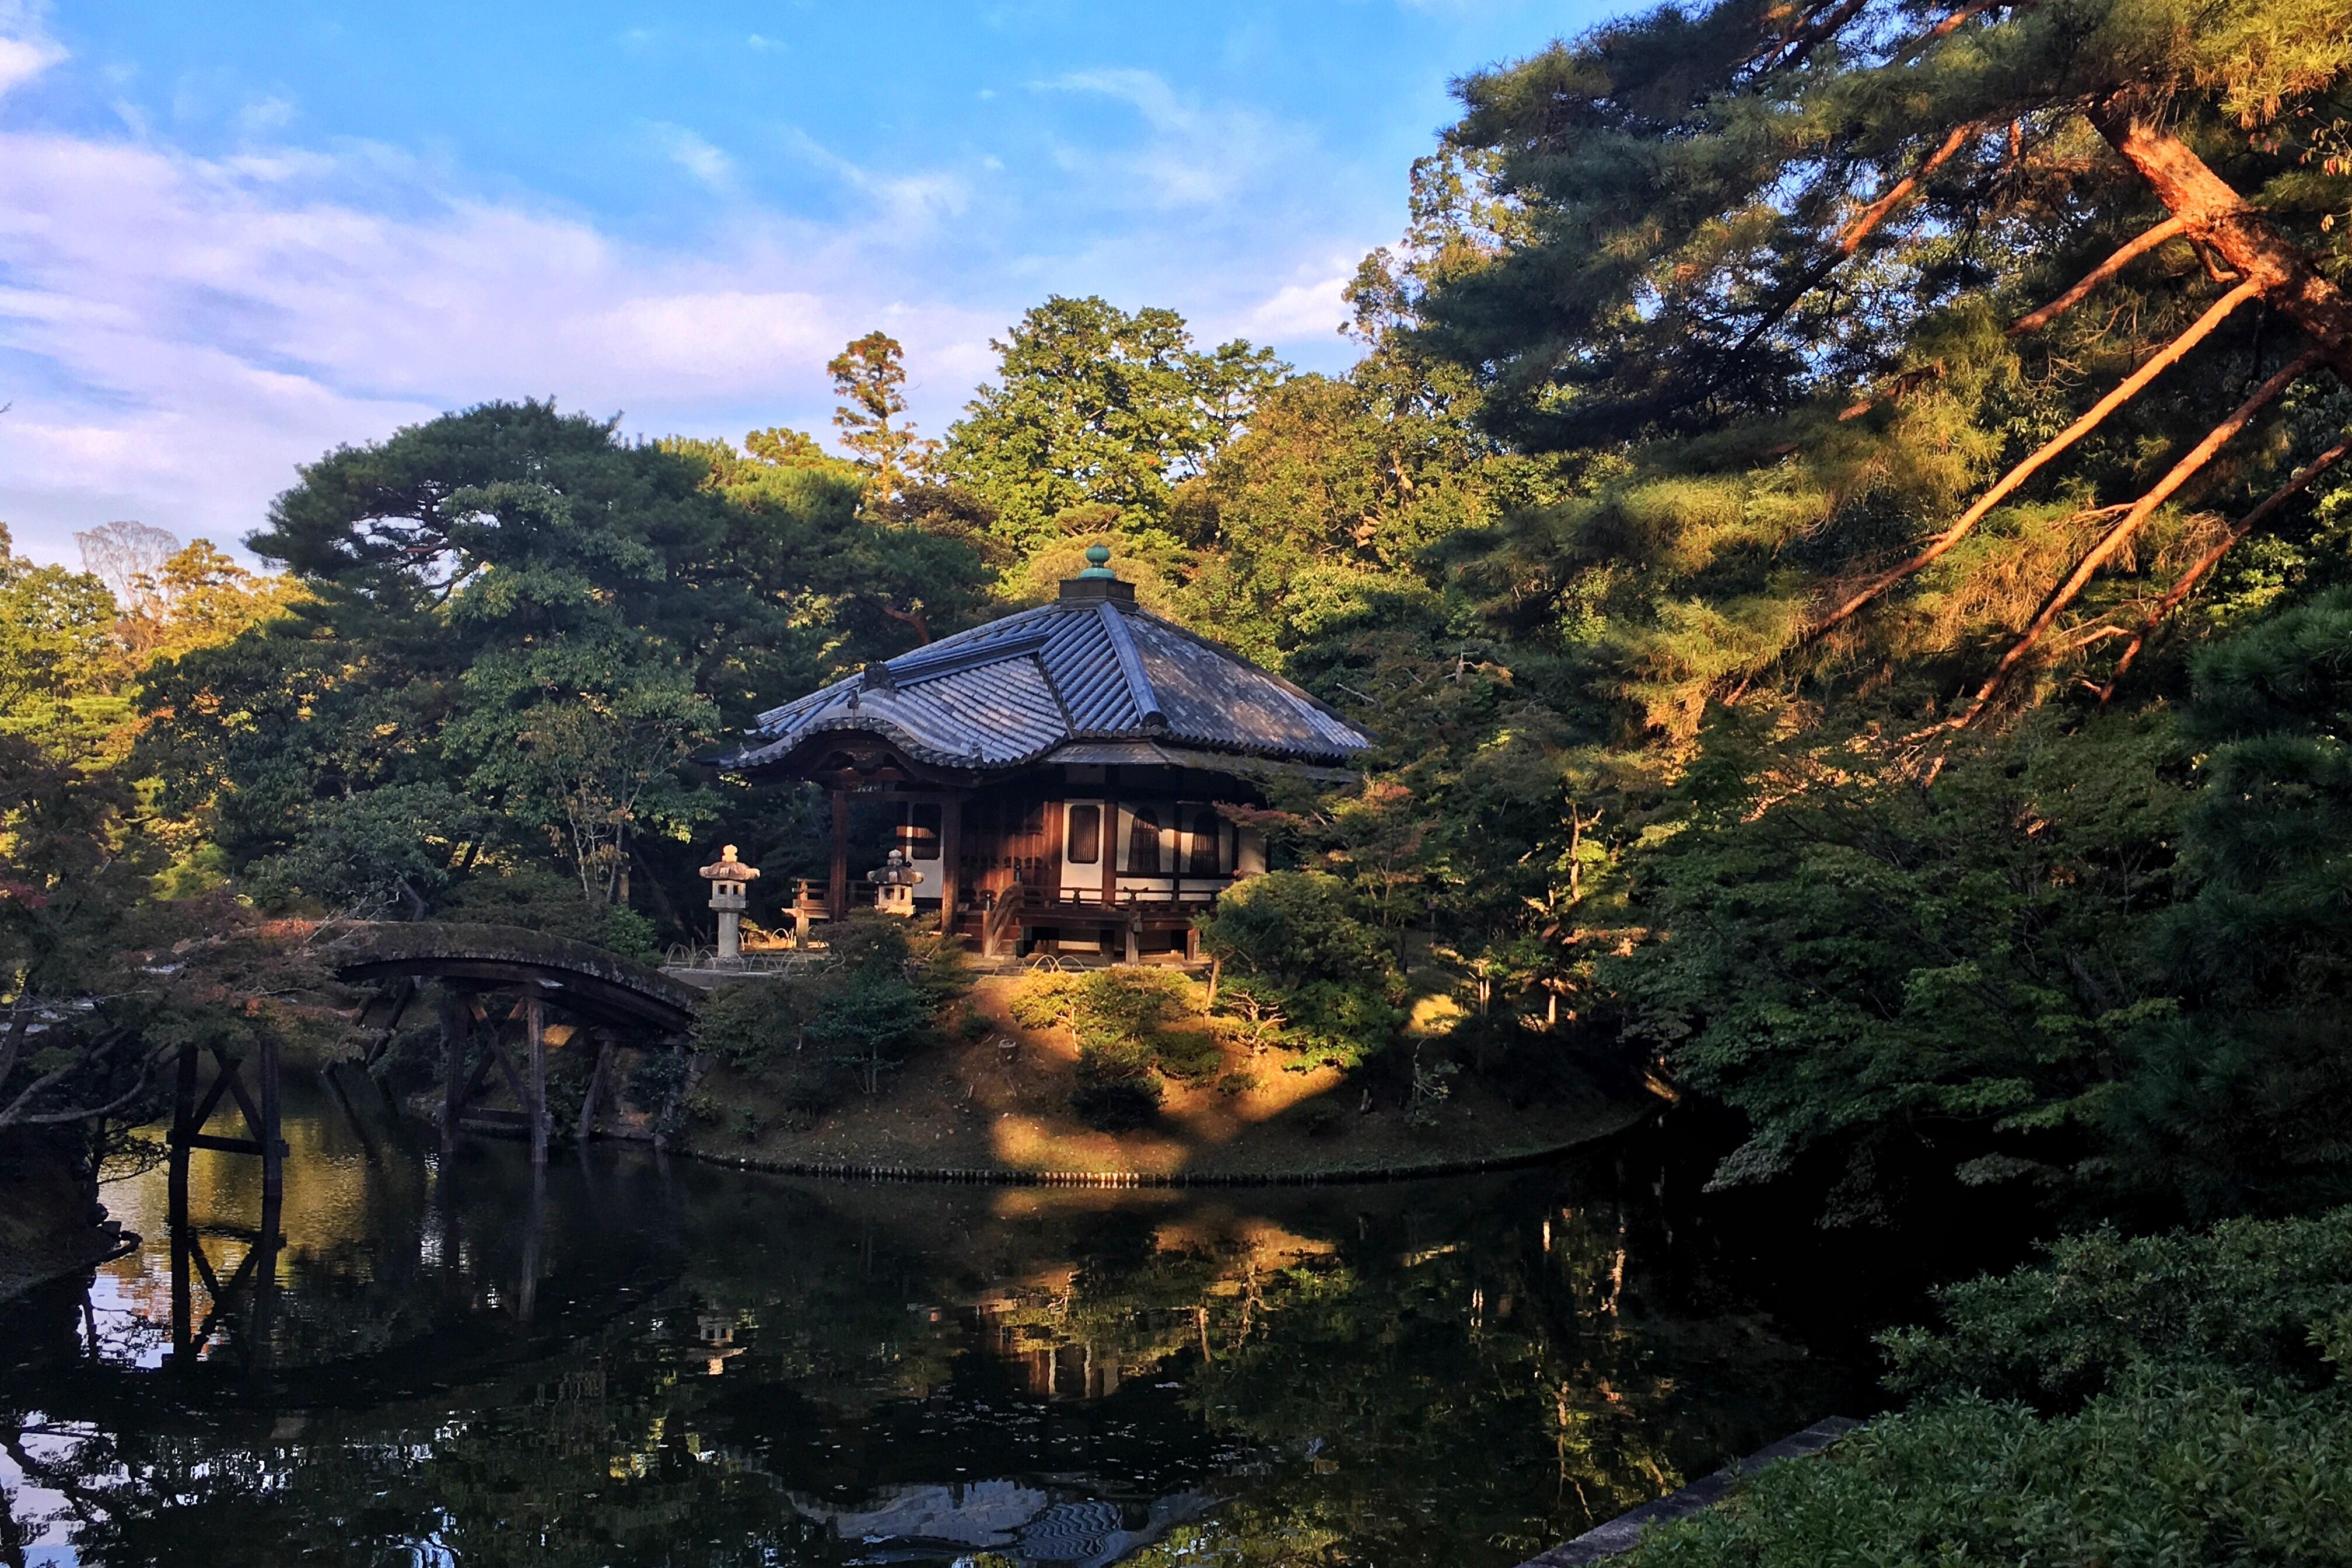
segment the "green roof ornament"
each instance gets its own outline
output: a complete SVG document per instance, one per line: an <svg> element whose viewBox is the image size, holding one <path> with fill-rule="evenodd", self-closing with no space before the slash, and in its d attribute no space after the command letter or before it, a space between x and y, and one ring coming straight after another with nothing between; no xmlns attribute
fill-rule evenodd
<svg viewBox="0 0 2352 1568"><path fill-rule="evenodd" d="M1116 575L1108 566L1112 553L1108 544L1097 543L1087 547L1084 553L1089 566L1078 574L1081 579L1111 579Z"/></svg>

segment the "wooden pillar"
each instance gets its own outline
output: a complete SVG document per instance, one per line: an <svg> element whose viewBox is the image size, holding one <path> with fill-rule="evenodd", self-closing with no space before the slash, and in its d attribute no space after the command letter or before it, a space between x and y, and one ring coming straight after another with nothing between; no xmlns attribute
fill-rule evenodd
<svg viewBox="0 0 2352 1568"><path fill-rule="evenodd" d="M828 886L828 917L837 921L847 917L848 883L847 852L848 801L845 791L831 791L831 858Z"/></svg>
<svg viewBox="0 0 2352 1568"><path fill-rule="evenodd" d="M257 1131L263 1166L263 1201L267 1209L278 1204L283 1195L283 1169L287 1147L281 1137L280 1070L279 1050L274 1034L264 1033L258 1050L260 1126Z"/></svg>
<svg viewBox="0 0 2352 1568"><path fill-rule="evenodd" d="M961 872L962 795L948 795L941 797L940 854L941 905L940 930L944 936L953 937L957 928L957 905L960 892Z"/></svg>
<svg viewBox="0 0 2352 1568"><path fill-rule="evenodd" d="M1122 845L1121 841L1119 805L1115 791L1116 773L1114 768L1105 767L1101 857L1101 900L1107 915L1100 949L1107 955L1112 951L1113 929L1107 920L1118 905L1117 869Z"/></svg>
<svg viewBox="0 0 2352 1568"><path fill-rule="evenodd" d="M445 1156L455 1152L466 1099L467 1052L471 1022L458 999L446 995L439 1011L445 1045L445 1104L440 1133L440 1150Z"/></svg>
<svg viewBox="0 0 2352 1568"><path fill-rule="evenodd" d="M191 1124L196 1107L198 1057L196 1047L188 1045L178 1052L172 1129L170 1139L168 1195L173 1225L179 1226L185 1224L190 1147L188 1138L201 1130Z"/></svg>
<svg viewBox="0 0 2352 1568"><path fill-rule="evenodd" d="M583 1149L593 1133L594 1113L606 1083L613 1048L610 1038L601 1038L597 1056L583 1101L577 1130L577 1141Z"/></svg>
<svg viewBox="0 0 2352 1568"><path fill-rule="evenodd" d="M528 1103L525 1108L530 1118L531 1163L536 1167L545 1166L547 1157L549 1127L546 1107L546 1051L544 1037L543 1001L535 992L525 1000L525 1018L529 1055Z"/></svg>

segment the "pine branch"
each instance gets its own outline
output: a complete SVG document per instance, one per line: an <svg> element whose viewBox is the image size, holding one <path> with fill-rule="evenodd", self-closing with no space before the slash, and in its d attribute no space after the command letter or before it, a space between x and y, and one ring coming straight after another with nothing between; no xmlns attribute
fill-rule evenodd
<svg viewBox="0 0 2352 1568"><path fill-rule="evenodd" d="M2176 216L2164 220L2129 241L2057 299L2021 318L2010 327L2009 335L2014 338L2038 331L2066 311L2137 258L2187 231L2186 222Z"/></svg>
<svg viewBox="0 0 2352 1568"><path fill-rule="evenodd" d="M1928 566L1960 542L1990 511L2040 469L2079 441L2222 323L2231 312L2261 291L2251 280L2239 286L2212 305L2192 324L2056 437L2008 471L1944 532L1911 558L1871 580L1803 633L1799 642L1810 641L1845 621L1891 587Z"/></svg>
<svg viewBox="0 0 2352 1568"><path fill-rule="evenodd" d="M2119 93L2091 106L2087 117L2116 151L2143 176L2191 237L2210 247L2273 306L2305 332L2338 376L2352 382L2352 305L2303 249L2287 239L2176 135L2138 116L2143 104L2137 93Z"/></svg>
<svg viewBox="0 0 2352 1568"><path fill-rule="evenodd" d="M2224 536L2186 569L2135 630L2107 682L2098 689L2100 703L2105 704L2158 624L2177 608L2228 552L2290 500L2305 489L2328 468L2352 451L2352 438L2346 438L2326 449L2300 469L2279 489L2240 519Z"/></svg>
<svg viewBox="0 0 2352 1568"><path fill-rule="evenodd" d="M1917 170L1906 176L1851 220L1832 242L1831 251L1772 302L1730 350L1727 358L1737 361L1853 255L1885 218L1915 194L1923 181L1943 166L1983 130L1983 121L1970 121L1956 128Z"/></svg>
<svg viewBox="0 0 2352 1568"><path fill-rule="evenodd" d="M1809 12L1803 20L1787 35L1760 53L1769 58L1751 58L1749 79L1799 64L1821 44L1842 29L1868 5L1868 0L1838 0L1831 8Z"/></svg>
<svg viewBox="0 0 2352 1568"><path fill-rule="evenodd" d="M1888 64L1898 64L1910 58L1931 44L1948 36L1978 16L2004 5L2006 0L1972 0L1921 35L1898 47L1888 56ZM2019 10L2030 8L2027 5L2019 5Z"/></svg>
<svg viewBox="0 0 2352 1568"><path fill-rule="evenodd" d="M2278 371L2176 463L2087 553L2048 599L1965 709L1949 723L1952 728L1966 728L1979 719L2014 670L2041 642L2052 626L2108 561L2126 544L2154 512L2198 472L2262 410L2304 375L2326 362L2325 352L2313 348Z"/></svg>

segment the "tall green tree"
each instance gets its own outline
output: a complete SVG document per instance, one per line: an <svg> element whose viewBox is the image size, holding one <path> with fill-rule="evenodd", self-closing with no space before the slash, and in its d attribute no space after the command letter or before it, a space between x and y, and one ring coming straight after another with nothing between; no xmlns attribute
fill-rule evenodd
<svg viewBox="0 0 2352 1568"><path fill-rule="evenodd" d="M676 846L716 808L710 788L679 765L704 741L845 667L905 648L978 603L985 573L971 546L859 514L863 473L794 431L754 431L740 450L729 442L624 443L609 424L528 403L487 405L404 430L383 444L331 452L276 502L254 549L288 564L307 594L283 619L162 664L146 685L150 758L172 809L201 812L235 868L268 864L278 885L307 873L312 897L352 896L423 913L436 889L474 872L561 865L595 906L621 898L633 868L684 879L690 857ZM312 840L365 846L370 873L336 874ZM425 822L420 802L466 802L462 821ZM403 809L375 813L358 803L382 789L405 791Z"/></svg>
<svg viewBox="0 0 2352 1568"><path fill-rule="evenodd" d="M908 406L904 390L907 376L902 345L886 333L877 330L851 342L826 367L840 399L833 421L842 430L841 443L869 473L876 500L887 501L896 496L936 458L940 443L917 437L911 425L902 420Z"/></svg>
<svg viewBox="0 0 2352 1568"><path fill-rule="evenodd" d="M994 347L1001 358L998 378L982 387L949 435L940 469L982 499L997 513L998 528L1027 552L1052 539L1066 526L1140 533L1163 531L1176 482L1197 473L1249 418L1259 398L1285 372L1271 352L1237 339L1205 351L1198 349L1181 315L1152 307L1129 314L1098 297L1076 299L1055 295L1028 311Z"/></svg>
<svg viewBox="0 0 2352 1568"><path fill-rule="evenodd" d="M1687 737L1710 696L1912 662L1887 694L1915 713L1979 724L2077 671L2109 685L2149 624L2194 586L2241 518L2264 527L2294 516L2252 509L2330 451L2341 416L2284 396L2302 379L2352 373L2352 311L2337 289L2352 179L2336 144L2352 45L2316 0L1886 6L1852 0L1772 9L1735 2L1631 18L1461 84L1467 114L1448 139L1484 169L1475 199L1510 210L1513 224L1412 300L1428 349L1478 371L1486 424L1523 447L1591 454L1586 493L1515 528L1492 576L1524 626L1603 593L1615 658L1643 725Z"/></svg>

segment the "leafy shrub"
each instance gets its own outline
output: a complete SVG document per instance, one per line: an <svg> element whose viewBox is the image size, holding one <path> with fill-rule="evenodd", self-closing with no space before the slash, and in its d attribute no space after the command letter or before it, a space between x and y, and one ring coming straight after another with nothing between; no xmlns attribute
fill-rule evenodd
<svg viewBox="0 0 2352 1568"><path fill-rule="evenodd" d="M777 976L737 981L716 991L698 1015L692 1035L696 1047L778 1085L792 1116L810 1125L840 1100L821 1079L832 1074L853 1075L869 1093L937 1029L941 1015L969 989L969 973L958 954L932 933L909 929L907 921L866 915L839 923L832 934L831 963ZM976 1017L984 1034L987 1020L966 1010L959 1023L968 1038Z"/></svg>
<svg viewBox="0 0 2352 1568"><path fill-rule="evenodd" d="M755 1072L769 1068L779 1057L793 1052L801 1045L802 1026L795 1017L794 993L791 980L745 979L719 987L700 1007L691 1033L697 1049L713 1054L738 1068Z"/></svg>
<svg viewBox="0 0 2352 1568"><path fill-rule="evenodd" d="M1229 966L1274 978L1294 988L1318 981L1385 990L1395 973L1390 945L1375 927L1358 917L1356 899L1343 880L1321 871L1276 871L1244 879L1220 896L1214 912L1197 922L1204 950Z"/></svg>
<svg viewBox="0 0 2352 1568"><path fill-rule="evenodd" d="M1223 1063L1218 1036L1199 1026L1194 986L1181 974L1167 971L1119 968L1077 975L1050 974L1034 976L1014 994L1011 1006L1015 1019L1029 1027L1066 1026L1078 1037L1082 1055L1090 1048L1141 1063L1145 1068L1192 1082L1213 1077Z"/></svg>
<svg viewBox="0 0 2352 1568"><path fill-rule="evenodd" d="M1069 1020L1073 992L1077 977L1066 973L1041 973L1028 977L1013 992L1008 1008L1015 1021L1025 1028L1041 1029L1065 1026Z"/></svg>
<svg viewBox="0 0 2352 1568"><path fill-rule="evenodd" d="M992 1021L985 1015L975 1009L967 1009L960 1020L957 1028L959 1036L967 1043L976 1043L987 1037L994 1028Z"/></svg>
<svg viewBox="0 0 2352 1568"><path fill-rule="evenodd" d="M1164 1092L1147 1053L1130 1045L1113 1044L1099 1046L1090 1044L1080 1047L1076 1088L1071 1097L1072 1109L1087 1125L1104 1131L1127 1131L1148 1124L1157 1117Z"/></svg>
<svg viewBox="0 0 2352 1568"><path fill-rule="evenodd" d="M2065 1402L2112 1388L2134 1373L2209 1370L2238 1381L2316 1385L2328 1380L2320 1349L2352 1346L2352 1213L2351 1207L2305 1220L2228 1222L2208 1232L2128 1238L2107 1227L2054 1244L2047 1263L1947 1287L1937 1294L1949 1328L1898 1331L1881 1337L1893 1366L1888 1382L1897 1391L1927 1394L1975 1391L2000 1397Z"/></svg>
<svg viewBox="0 0 2352 1568"><path fill-rule="evenodd" d="M1156 1066L1167 1076L1189 1082L1201 1082L1215 1078L1223 1066L1223 1054L1215 1036L1201 1029L1161 1029L1153 1031L1145 1038Z"/></svg>
<svg viewBox="0 0 2352 1568"><path fill-rule="evenodd" d="M2170 1568L2173 1564L2293 1563L2310 1568L2352 1563L2352 1408L2337 1394L2308 1399L2255 1393L2210 1376L2134 1385L2095 1398L2077 1415L2053 1417L1968 1395L1876 1420L1825 1457L1783 1462L1759 1473L1726 1504L1654 1531L1618 1562L1627 1568L1813 1568L1822 1564L2099 1564L2103 1568Z"/></svg>
<svg viewBox="0 0 2352 1568"><path fill-rule="evenodd" d="M1238 1030L1255 1047L1278 1046L1337 1066L1353 1068L1389 1047L1404 1023L1404 986L1387 940L1377 928L1359 917L1356 898L1343 880L1324 872L1275 872L1248 879L1221 895L1215 912L1198 921L1203 947L1227 969L1219 996L1219 1007L1237 1021Z"/></svg>
<svg viewBox="0 0 2352 1568"><path fill-rule="evenodd" d="M1299 1114L1299 1124L1308 1137L1322 1138L1332 1136L1344 1129L1349 1120L1347 1110L1327 1100L1319 1100L1303 1108Z"/></svg>
<svg viewBox="0 0 2352 1568"><path fill-rule="evenodd" d="M686 1115L694 1121L706 1124L716 1124L724 1114L725 1107L717 1095L706 1090L697 1090L688 1094L681 1105Z"/></svg>
<svg viewBox="0 0 2352 1568"><path fill-rule="evenodd" d="M1240 1096L1252 1092L1260 1086L1261 1080L1256 1073L1243 1069L1226 1073L1217 1079L1215 1087L1220 1093L1231 1096Z"/></svg>
<svg viewBox="0 0 2352 1568"><path fill-rule="evenodd" d="M625 1101L648 1113L659 1113L688 1075L689 1064L685 1053L673 1049L658 1049L646 1053L629 1072L621 1089Z"/></svg>
<svg viewBox="0 0 2352 1568"><path fill-rule="evenodd" d="M448 1054L437 1021L401 1028L377 1060L373 1070L377 1078L394 1094L414 1092L441 1079Z"/></svg>

